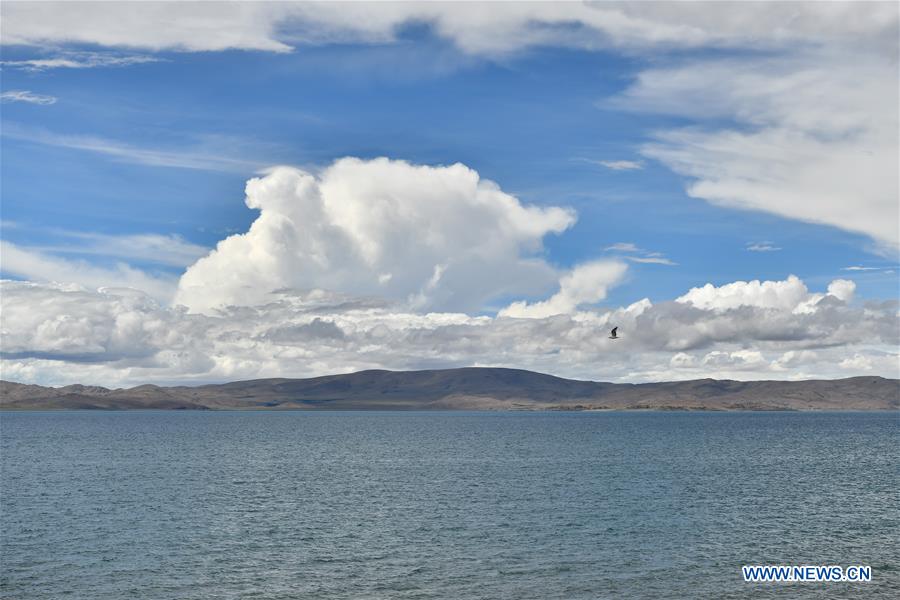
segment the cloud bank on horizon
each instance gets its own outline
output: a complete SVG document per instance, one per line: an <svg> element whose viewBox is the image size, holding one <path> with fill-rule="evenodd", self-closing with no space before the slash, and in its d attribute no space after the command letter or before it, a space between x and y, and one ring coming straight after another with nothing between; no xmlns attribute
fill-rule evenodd
<svg viewBox="0 0 900 600"><path fill-rule="evenodd" d="M21 381L57 383L80 381L122 385L150 382L201 382L284 376L314 376L372 368L411 369L477 365L525 368L579 378L639 381L686 379L714 376L740 379L834 377L864 374L891 374L897 363L898 325L897 301L853 303L853 282L836 279L824 293L811 293L799 278L776 282L737 282L719 287L694 288L674 301L654 303L644 299L626 307L608 310L581 310L530 319L442 312L423 313L376 298L364 298L323 291L302 292L286 290L274 293L266 304L228 307L207 315L161 306L148 296L132 289L102 288L95 292L78 286L7 281L1 282L4 323L4 376ZM625 335L612 346L605 334L613 324Z"/></svg>
<svg viewBox="0 0 900 600"><path fill-rule="evenodd" d="M628 235L593 229L594 247L557 261L552 253L591 226L570 203L516 193L461 162L421 162L402 156L371 158L342 155L317 166L270 166L245 183L245 205L258 212L247 229L223 236L212 250L170 234L66 232L77 248L2 241L2 272L23 281L2 281L2 377L44 383L204 382L270 376L309 376L371 368L413 369L471 365L522 367L572 377L626 381L726 377L741 379L900 375L898 299L860 299L855 281L841 277L807 283L793 275L771 280L691 281L671 301L635 296L618 308L605 304L611 292L643 277L642 268L679 269L684 263L626 241ZM408 43L408 29L421 25L466 57L505 65L548 48L625 56L639 65L623 88L596 106L658 121L627 158L608 154L589 161L614 177L640 177L655 163L684 178L687 197L717 206L835 228L862 236L871 255L895 262L900 248L898 10L896 3L627 3L100 3L5 3L3 45L35 49L35 57L4 61L3 67L38 77L55 72L170 64L181 53L253 52L278 56L336 43L380 46ZM252 156L160 151L108 139L7 124L5 136L39 146L95 153L151 168L232 169L266 162ZM46 111L67 101L63 92L3 90L4 101ZM738 241L737 246L755 256L785 255L780 242ZM612 347L605 336L612 325L624 337ZM642 61L663 52L667 60Z"/></svg>

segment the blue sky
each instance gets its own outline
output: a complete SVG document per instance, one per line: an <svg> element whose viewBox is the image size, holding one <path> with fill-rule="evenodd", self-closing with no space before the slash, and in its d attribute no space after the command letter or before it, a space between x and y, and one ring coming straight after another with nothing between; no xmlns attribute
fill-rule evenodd
<svg viewBox="0 0 900 600"><path fill-rule="evenodd" d="M576 306L593 311L614 310L647 298L654 303L672 301L694 288L754 280L778 282L796 274L811 293L821 293L836 278L855 282L854 303L898 299L897 229L883 223L897 222L896 166L884 168L896 154L897 138L878 129L854 138L862 120L834 130L850 105L863 114L896 106L896 94L873 106L856 106L853 94L817 106L794 92L796 86L846 89L845 77L855 76L838 50L848 47L868 60L873 72L858 74L864 87L886 71L896 80L896 54L880 44L896 29L896 16L889 10L870 24L875 43L860 43L856 31L841 31L834 16L810 10L794 39L760 42L752 30L780 17L775 9L747 14L748 43L737 25L731 40L667 41L624 38L583 16L577 31L541 33L540 43L516 42L519 15L466 24L483 35L447 33L465 6L428 18L399 14L371 30L352 15L269 17L270 30L243 46L210 38L209 47L191 48L135 30L135 44L112 43L94 20L74 23L85 35L31 30L36 15L17 5L4 15L14 43L3 46L2 163L2 238L22 253L0 263L5 278L22 281L60 281L32 262L51 259L76 273L94 268L111 273L125 264L145 277L175 281L199 257L229 235L245 233L260 214L244 205L244 183L279 164L317 174L342 157L389 159L436 167L462 163L525 205L574 209L578 220L563 231L539 236L540 248L521 251L560 275L592 261L617 261L628 268ZM818 144L816 152L879 157L847 175L895 182L819 205L818 181L842 176L810 154L809 143ZM523 286L499 290L466 313L492 316L512 301L541 302L554 289ZM726 14L699 15L697 6L660 20L625 4L624 12L655 26L725 20ZM792 148L773 166L757 141L770 133ZM180 19L172 10L150 11L147 30ZM866 219L845 227L844 206L856 204ZM27 62L56 59L75 61L80 68ZM291 46L290 52L259 49L272 40ZM142 251L134 236L162 236ZM815 79L823 70L837 70L833 81ZM783 198L767 199L772 186L784 189ZM819 110L822 120L794 125ZM224 28L210 12L209 29ZM767 176L781 168L800 175ZM794 169L793 155L811 161ZM129 10L126 4L114 4L106 10ZM165 310L172 299L156 296ZM203 44L194 31L189 44Z"/></svg>

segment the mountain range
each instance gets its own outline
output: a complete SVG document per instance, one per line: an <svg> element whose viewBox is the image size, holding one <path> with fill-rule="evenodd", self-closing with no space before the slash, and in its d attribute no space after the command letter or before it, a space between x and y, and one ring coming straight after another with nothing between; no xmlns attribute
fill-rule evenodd
<svg viewBox="0 0 900 600"><path fill-rule="evenodd" d="M835 380L777 381L743 381L706 379L674 382L626 384L571 380L525 370L475 367L469 368L396 372L376 370L303 379L274 378L195 386L171 386L143 385L131 388L111 389L97 386L75 385L52 387L0 381L0 410L90 409L313 410L555 410L647 409L664 410L897 410L900 406L900 380L877 377L857 377Z"/></svg>

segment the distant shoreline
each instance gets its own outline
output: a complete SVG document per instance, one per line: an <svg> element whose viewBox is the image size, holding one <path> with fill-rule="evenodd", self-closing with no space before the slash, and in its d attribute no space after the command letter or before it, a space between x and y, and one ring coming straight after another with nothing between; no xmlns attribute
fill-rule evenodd
<svg viewBox="0 0 900 600"><path fill-rule="evenodd" d="M677 411L900 411L900 380L877 377L856 377L836 380L766 381L699 380L637 384L621 384L565 379L525 370L475 367L454 369L392 372L377 370L304 379L266 379L196 386L169 386L143 385L126 389L110 389L97 386L71 385L57 388L0 381L0 410L234 410L301 411L334 410L344 411L401 410L565 411L574 412L627 410Z"/></svg>
<svg viewBox="0 0 900 600"><path fill-rule="evenodd" d="M141 412L164 413L183 413L204 414L237 413L377 413L395 414L402 413L437 414L448 413L484 413L551 414L650 413L703 414L748 413L824 414L897 413L900 417L900 408L878 409L833 408L787 409L756 409L736 408L732 409L663 407L655 408L562 409L555 408L519 409L438 409L354 408L350 409L334 408L311 409L297 408L289 408L277 410L261 410L249 408L222 408L218 409L198 408L33 408L8 407L0 405L0 414L49 413L136 413Z"/></svg>

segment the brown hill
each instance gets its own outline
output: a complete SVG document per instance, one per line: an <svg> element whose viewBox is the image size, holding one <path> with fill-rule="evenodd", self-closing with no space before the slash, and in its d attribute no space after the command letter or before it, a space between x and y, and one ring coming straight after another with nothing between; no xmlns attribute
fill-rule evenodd
<svg viewBox="0 0 900 600"><path fill-rule="evenodd" d="M479 410L571 410L600 409L735 410L897 410L900 406L900 380L866 377L831 380L746 382L708 379L690 381L642 384L620 384L570 380L523 370L495 368L465 368L457 369L398 372L375 370L305 379L264 379L192 387L144 385L127 389L111 389L95 386L72 385L56 388L2 381L0 385L0 409L192 409L403 410L454 409Z"/></svg>

